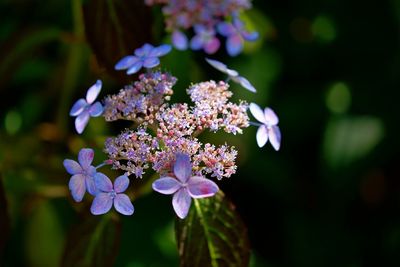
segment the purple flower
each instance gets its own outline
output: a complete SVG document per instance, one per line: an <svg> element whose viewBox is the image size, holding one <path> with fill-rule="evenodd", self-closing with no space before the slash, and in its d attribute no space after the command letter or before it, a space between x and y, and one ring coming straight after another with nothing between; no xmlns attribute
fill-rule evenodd
<svg viewBox="0 0 400 267"><path fill-rule="evenodd" d="M125 175L120 176L116 178L113 185L109 178L105 175L99 172L95 176L95 180L96 186L99 191L96 195L91 206L91 213L95 215L99 215L107 213L113 205L118 212L124 215L132 215L134 211L134 208L128 196L122 193L126 190L129 184L129 178Z"/></svg>
<svg viewBox="0 0 400 267"><path fill-rule="evenodd" d="M273 110L267 107L263 111L256 103L251 103L249 107L252 114L261 124L257 131L256 137L257 143L259 147L263 147L267 142L269 138L271 144L276 151L280 150L281 138L281 133L279 128L277 125L279 121L278 117Z"/></svg>
<svg viewBox="0 0 400 267"><path fill-rule="evenodd" d="M80 202L83 198L86 191L94 196L97 192L94 180L94 176L96 173L96 168L91 165L94 157L94 151L89 148L81 149L78 155L78 162L70 159L64 159L63 164L68 173L72 175L69 182L69 188L71 192L72 197L76 202Z"/></svg>
<svg viewBox="0 0 400 267"><path fill-rule="evenodd" d="M84 130L89 121L90 117L97 117L101 115L103 111L103 107L99 101L93 103L96 99L101 90L102 84L101 80L97 80L97 82L89 88L86 95L86 99L80 98L82 99L77 100L73 106L70 111L70 116L76 117L75 122L75 126L77 133L81 134Z"/></svg>
<svg viewBox="0 0 400 267"><path fill-rule="evenodd" d="M250 91L255 93L256 91L255 87L245 78L239 75L239 73L235 70L230 69L223 63L216 60L206 58L206 61L212 66L216 69L228 75L230 79L239 84L246 89Z"/></svg>
<svg viewBox="0 0 400 267"><path fill-rule="evenodd" d="M172 34L172 42L175 48L179 50L186 50L188 46L188 40L185 34L178 30L175 30Z"/></svg>
<svg viewBox="0 0 400 267"><path fill-rule="evenodd" d="M255 41L258 37L258 32L249 32L244 29L244 23L238 18L234 16L232 23L225 22L221 22L217 25L217 29L219 33L227 38L226 47L227 51L230 56L236 56L242 51L243 47L244 40L251 41Z"/></svg>
<svg viewBox="0 0 400 267"><path fill-rule="evenodd" d="M155 47L153 45L145 43L142 47L138 48L134 51L134 55L124 56L115 66L115 70L123 70L127 69L127 75L133 74L139 71L143 67L148 68L152 68L160 64L159 57L163 56L170 52L171 46L166 44Z"/></svg>
<svg viewBox="0 0 400 267"><path fill-rule="evenodd" d="M194 30L196 35L192 38L190 42L190 46L192 50L197 50L204 49L204 51L208 54L212 54L216 52L219 48L220 47L220 43L219 39L215 36L216 34L215 30L211 28L206 28L204 25L198 24L194 26Z"/></svg>
<svg viewBox="0 0 400 267"><path fill-rule="evenodd" d="M220 188L212 181L201 176L192 176L192 165L188 155L178 153L176 156L176 161L174 165L174 173L176 178L167 176L161 178L153 182L152 186L154 191L164 194L174 194L172 202L175 211L179 218L183 219L187 216L191 203L191 198L201 198L210 197L216 194Z"/></svg>

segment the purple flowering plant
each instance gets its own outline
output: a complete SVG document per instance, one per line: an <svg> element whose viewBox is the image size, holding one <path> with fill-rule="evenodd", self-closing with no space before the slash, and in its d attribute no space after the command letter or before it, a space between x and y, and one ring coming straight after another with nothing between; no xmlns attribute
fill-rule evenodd
<svg viewBox="0 0 400 267"><path fill-rule="evenodd" d="M162 12L165 17L166 30L171 33L172 45L179 50L185 50L189 47L193 50L203 50L208 54L214 54L220 49L220 41L217 34L219 33L220 37L225 37L226 41L225 45L227 53L231 56L236 56L241 53L243 49L244 41L253 41L257 40L259 36L257 32L251 32L246 29L243 21L239 18L239 14L243 11L251 8L250 0L222 0L224 1L210 0L197 1L191 0L145 0L145 4L150 6L163 5ZM190 39L186 34L192 27L194 34Z"/></svg>

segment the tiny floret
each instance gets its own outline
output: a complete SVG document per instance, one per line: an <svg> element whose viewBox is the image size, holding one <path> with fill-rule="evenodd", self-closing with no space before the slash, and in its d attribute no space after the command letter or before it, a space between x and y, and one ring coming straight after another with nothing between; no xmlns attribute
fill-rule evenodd
<svg viewBox="0 0 400 267"><path fill-rule="evenodd" d="M77 133L81 134L84 130L89 121L90 117L97 117L101 115L103 111L103 107L100 102L94 102L101 90L102 84L101 80L97 80L97 82L89 88L86 95L86 99L82 98L76 101L70 111L70 116L76 117L75 122L75 126Z"/></svg>

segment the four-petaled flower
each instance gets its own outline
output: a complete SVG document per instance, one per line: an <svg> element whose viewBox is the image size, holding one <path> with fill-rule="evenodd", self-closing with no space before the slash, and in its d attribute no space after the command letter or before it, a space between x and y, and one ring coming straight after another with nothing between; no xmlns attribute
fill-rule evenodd
<svg viewBox="0 0 400 267"><path fill-rule="evenodd" d="M120 176L116 178L113 185L109 178L105 175L99 172L95 176L95 182L97 187L99 191L96 195L91 206L91 213L95 215L99 215L107 213L113 205L118 212L124 215L132 215L134 211L134 208L128 196L122 193L126 190L129 184L129 178L125 175Z"/></svg>
<svg viewBox="0 0 400 267"><path fill-rule="evenodd" d="M187 216L191 203L191 198L201 198L210 197L216 194L220 188L212 181L201 176L192 176L192 165L190 161L190 157L186 154L177 153L173 171L176 178L167 176L161 178L153 182L152 186L154 191L164 194L174 194L172 202L175 211L179 218L183 219Z"/></svg>
<svg viewBox="0 0 400 267"><path fill-rule="evenodd" d="M123 70L127 69L127 75L133 74L139 71L142 67L149 68L153 68L160 64L159 57L163 56L170 52L171 46L166 44L155 47L153 45L145 43L142 47L138 48L134 51L134 55L124 56L115 66L115 70Z"/></svg>
<svg viewBox="0 0 400 267"><path fill-rule="evenodd" d="M203 25L199 24L194 26L194 30L196 34L191 40L190 42L190 46L192 50L197 50L204 49L204 51L208 54L213 54L219 49L220 43L219 39L215 36L216 34L215 30L212 28L207 28Z"/></svg>
<svg viewBox="0 0 400 267"><path fill-rule="evenodd" d="M249 41L255 41L258 37L258 32L249 32L244 29L244 23L238 18L234 16L232 23L225 22L221 22L217 25L217 29L220 34L227 37L226 46L227 51L230 56L235 56L239 54L243 50L243 46L244 40Z"/></svg>
<svg viewBox="0 0 400 267"><path fill-rule="evenodd" d="M256 137L257 143L259 147L263 147L267 142L269 138L271 144L276 151L280 150L281 138L281 133L279 128L277 125L279 121L278 117L273 110L267 107L263 111L256 103L251 103L249 107L252 114L260 123L262 123L259 127L257 131Z"/></svg>
<svg viewBox="0 0 400 267"><path fill-rule="evenodd" d="M84 195L86 190L92 195L96 195L97 191L94 180L94 176L96 173L95 167L91 165L94 157L94 150L87 148L85 148L80 150L78 157L78 162L70 159L65 159L63 164L68 173L72 175L69 182L69 187L72 196L75 201L78 202L82 201Z"/></svg>
<svg viewBox="0 0 400 267"><path fill-rule="evenodd" d="M70 111L70 116L76 117L75 121L75 125L76 131L80 134L83 132L91 116L92 117L97 117L101 115L103 111L103 107L99 101L93 103L96 99L101 90L102 84L101 80L97 80L97 82L89 88L86 95L86 99L80 98L82 99L77 100L73 106Z"/></svg>
<svg viewBox="0 0 400 267"><path fill-rule="evenodd" d="M239 73L235 70L230 69L223 63L219 61L211 59L206 58L206 61L212 66L216 69L228 75L229 79L230 79L239 84L246 89L254 93L256 92L256 90L254 86L245 78L239 75Z"/></svg>

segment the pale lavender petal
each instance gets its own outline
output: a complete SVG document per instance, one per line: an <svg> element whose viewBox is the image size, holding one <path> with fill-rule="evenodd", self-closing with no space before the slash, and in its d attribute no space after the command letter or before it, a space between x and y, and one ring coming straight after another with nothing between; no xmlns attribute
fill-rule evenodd
<svg viewBox="0 0 400 267"><path fill-rule="evenodd" d="M146 68L152 68L158 65L159 65L160 61L157 57L150 57L146 58L143 62L143 66Z"/></svg>
<svg viewBox="0 0 400 267"><path fill-rule="evenodd" d="M88 104L92 104L94 102L101 90L102 85L102 81L101 80L97 80L96 83L89 88L86 95L86 100Z"/></svg>
<svg viewBox="0 0 400 267"><path fill-rule="evenodd" d="M94 176L92 176L86 175L85 178L86 189L88 193L94 196L98 194L96 193L99 193L99 191L96 186L94 178Z"/></svg>
<svg viewBox="0 0 400 267"><path fill-rule="evenodd" d="M191 39L190 44L190 48L193 50L198 50L202 48L203 46L203 41L200 36L196 35Z"/></svg>
<svg viewBox="0 0 400 267"><path fill-rule="evenodd" d="M121 193L125 191L128 188L130 180L129 179L126 175L122 175L118 177L117 177L115 181L114 182L114 189L116 193Z"/></svg>
<svg viewBox="0 0 400 267"><path fill-rule="evenodd" d="M113 200L109 193L98 193L94 199L91 206L91 213L94 215L99 215L107 213L111 208L113 203Z"/></svg>
<svg viewBox="0 0 400 267"><path fill-rule="evenodd" d="M227 51L230 56L235 56L239 54L242 51L243 47L243 41L240 35L238 34L236 34L231 36L227 39L226 46Z"/></svg>
<svg viewBox="0 0 400 267"><path fill-rule="evenodd" d="M163 177L154 181L152 185L153 190L160 193L165 194L172 194L174 193L182 187L182 186L178 180L174 178L170 177Z"/></svg>
<svg viewBox="0 0 400 267"><path fill-rule="evenodd" d="M211 59L207 58L204 59L212 66L216 69L220 71L229 75L230 76L234 77L238 75L238 72L234 70L227 68L227 66L223 63L216 60Z"/></svg>
<svg viewBox="0 0 400 267"><path fill-rule="evenodd" d="M82 169L78 162L69 159L65 159L63 162L63 164L67 172L72 175L77 174L82 172Z"/></svg>
<svg viewBox="0 0 400 267"><path fill-rule="evenodd" d="M191 197L194 198L202 198L209 197L214 195L218 192L219 188L218 188L217 184L210 180L200 176L193 176L195 177L191 177L188 181L188 191Z"/></svg>
<svg viewBox="0 0 400 267"><path fill-rule="evenodd" d="M75 126L77 133L81 134L84 130L89 121L90 117L90 116L89 112L85 110L80 115L76 117L75 122Z"/></svg>
<svg viewBox="0 0 400 267"><path fill-rule="evenodd" d="M218 50L220 46L220 42L218 38L216 37L214 37L208 42L204 45L204 51L209 54L213 54Z"/></svg>
<svg viewBox="0 0 400 267"><path fill-rule="evenodd" d="M264 110L264 114L266 123L269 125L274 125L278 124L279 120L277 116L273 110L267 107Z"/></svg>
<svg viewBox="0 0 400 267"><path fill-rule="evenodd" d="M174 31L172 35L172 42L176 49L181 50L186 50L188 47L188 40L185 34L180 31Z"/></svg>
<svg viewBox="0 0 400 267"><path fill-rule="evenodd" d="M190 157L186 154L181 153L177 153L176 156L176 160L174 166L174 173L177 178L183 183L184 183L188 180L191 175L192 171L192 166L190 161Z"/></svg>
<svg viewBox="0 0 400 267"><path fill-rule="evenodd" d="M201 24L197 24L193 26L194 30L196 34L200 34L208 30L206 28L204 25Z"/></svg>
<svg viewBox="0 0 400 267"><path fill-rule="evenodd" d="M184 219L187 215L188 214L191 203L191 198L186 188L182 188L176 192L173 197L172 202L174 210L179 218Z"/></svg>
<svg viewBox="0 0 400 267"><path fill-rule="evenodd" d="M73 198L76 202L78 202L82 201L84 195L86 190L85 181L85 179L84 175L80 174L75 174L77 175L73 175L69 181L69 189Z"/></svg>
<svg viewBox="0 0 400 267"><path fill-rule="evenodd" d="M77 116L82 113L82 112L85 108L87 105L87 103L85 99L81 98L82 99L77 100L72 107L69 114L71 116Z"/></svg>
<svg viewBox="0 0 400 267"><path fill-rule="evenodd" d="M97 189L103 192L110 192L113 190L113 186L111 181L107 176L102 173L99 172L94 175L95 186L96 184Z"/></svg>
<svg viewBox="0 0 400 267"><path fill-rule="evenodd" d="M148 56L151 57L159 57L163 56L167 54L171 51L172 47L171 46L167 44L162 44L164 45L161 45L152 49Z"/></svg>
<svg viewBox="0 0 400 267"><path fill-rule="evenodd" d="M89 113L91 117L97 117L101 115L103 111L103 107L100 102L95 102L89 109Z"/></svg>
<svg viewBox="0 0 400 267"><path fill-rule="evenodd" d="M234 27L238 30L239 30L243 29L244 25L243 21L241 21L238 17L234 17L232 23Z"/></svg>
<svg viewBox="0 0 400 267"><path fill-rule="evenodd" d="M256 90L254 86L245 78L241 76L237 76L235 77L231 77L232 79L233 80L238 83L243 87L248 90L254 93L256 93Z"/></svg>
<svg viewBox="0 0 400 267"><path fill-rule="evenodd" d="M222 22L217 25L217 31L222 35L226 37L228 37L235 33L236 31L232 24L226 22Z"/></svg>
<svg viewBox="0 0 400 267"><path fill-rule="evenodd" d="M126 74L127 73L129 75L133 74L137 72L141 69L143 65L143 61L139 61L135 63L127 70Z"/></svg>
<svg viewBox="0 0 400 267"><path fill-rule="evenodd" d="M114 68L116 69L114 70L122 70L130 68L131 66L135 64L141 59L136 56L126 56L119 61L118 61Z"/></svg>
<svg viewBox="0 0 400 267"><path fill-rule="evenodd" d="M147 43L145 44L141 47L135 50L135 55L139 57L143 57L149 55L149 54L154 48L154 46L150 44Z"/></svg>
<svg viewBox="0 0 400 267"><path fill-rule="evenodd" d="M268 139L268 130L266 126L265 125L261 125L258 129L256 135L256 137L257 143L260 148L264 146L267 143Z"/></svg>
<svg viewBox="0 0 400 267"><path fill-rule="evenodd" d="M120 213L124 215L132 215L134 212L134 208L129 198L126 194L117 194L115 198L114 199L114 206L116 210Z"/></svg>
<svg viewBox="0 0 400 267"><path fill-rule="evenodd" d="M272 126L269 131L269 137L271 144L276 151L278 151L280 149L281 139L281 133L279 127L275 125L276 126Z"/></svg>
<svg viewBox="0 0 400 267"><path fill-rule="evenodd" d="M78 161L81 166L82 166L83 170L89 171L89 167L90 167L94 157L94 153L93 149L88 148L85 148L81 149L78 155Z"/></svg>
<svg viewBox="0 0 400 267"><path fill-rule="evenodd" d="M254 118L255 118L260 122L265 124L266 122L263 110L256 104L254 103L250 103L249 107L250 111Z"/></svg>
<svg viewBox="0 0 400 267"><path fill-rule="evenodd" d="M242 37L247 41L253 41L257 40L259 36L258 32L250 32L244 31L242 32L241 33Z"/></svg>

